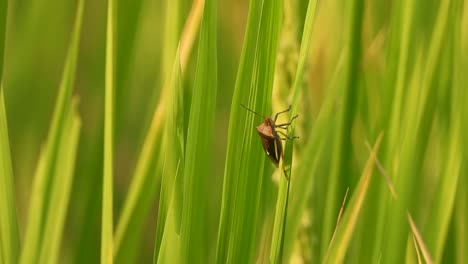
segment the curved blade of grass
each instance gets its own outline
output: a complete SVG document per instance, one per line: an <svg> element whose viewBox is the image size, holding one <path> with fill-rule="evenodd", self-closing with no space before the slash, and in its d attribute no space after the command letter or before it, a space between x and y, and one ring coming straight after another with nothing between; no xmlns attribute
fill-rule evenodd
<svg viewBox="0 0 468 264"><path fill-rule="evenodd" d="M447 147L444 173L439 178L438 189L436 192L434 202L431 206L431 215L427 227L428 234L425 236L429 250L432 254L436 263L442 263L442 259L448 235L449 226L453 216L453 212L462 163L463 155L461 147L463 143L461 139L461 134L463 106L465 103L462 90L467 88L461 86L461 78L462 72L458 65L461 65L460 42L460 23L461 19L456 19L452 26L456 29L452 34L452 44L448 46L453 49L453 65L454 67L452 72L454 81L451 88L451 108L449 112L450 120L448 136L442 139ZM452 16L459 17L456 13Z"/></svg>
<svg viewBox="0 0 468 264"><path fill-rule="evenodd" d="M104 142L103 175L102 206L101 244L101 263L113 263L113 134L113 115L114 111L113 107L114 95L114 73L115 69L114 60L114 44L115 38L114 34L115 26L115 13L116 7L113 0L108 0L107 5L107 18L106 41L105 85L105 100L104 123Z"/></svg>
<svg viewBox="0 0 468 264"><path fill-rule="evenodd" d="M402 246L407 242L408 228L406 216L406 210L412 211L414 201L413 196L417 180L413 176L418 174L422 165L424 155L429 137L429 133L435 111L435 107L433 101L435 97L435 73L440 58L441 48L443 44L446 30L448 24L450 1L442 1L438 10L434 30L431 39L422 73L415 71L413 75L417 76L422 74L422 78L421 82L409 87L411 88L407 100L404 131L399 168L398 172L394 176L395 187L398 193L399 201L396 203L392 203L390 207L387 211L387 215L391 215L392 219L386 218L387 233L382 254L382 260L386 263L398 263L404 260L405 252L405 247Z"/></svg>
<svg viewBox="0 0 468 264"><path fill-rule="evenodd" d="M359 76L360 74L359 67L361 59L361 39L362 25L364 5L364 1L354 1L349 3L348 19L349 19L347 32L348 36L345 75L345 87L342 102L343 106L338 114L339 122L339 126L336 132L336 142L333 147L332 170L328 181L328 185L326 193L325 207L323 223L323 230L321 240L321 255L323 258L324 252L329 244L334 228L335 220L339 211L340 199L337 195L341 187L340 176L350 172L350 168L351 164L348 157L352 155L351 140L351 129L356 111L357 95L359 91ZM353 177L349 173L347 177Z"/></svg>
<svg viewBox="0 0 468 264"><path fill-rule="evenodd" d="M250 1L249 13L243 49L234 92L229 123L228 142L223 189L223 195L216 256L216 263L243 263L252 262L256 247L257 233L256 228L258 217L258 212L261 195L265 155L255 131L255 122L261 122L239 106L243 104L257 112L264 113L270 106L275 63L282 12L282 1L272 0L274 1Z"/></svg>
<svg viewBox="0 0 468 264"><path fill-rule="evenodd" d="M17 263L19 255L19 237L17 220L14 189L13 172L11 160L8 132L8 127L3 90L3 65L5 36L7 17L7 13L8 1L1 1L0 6L0 262L7 263Z"/></svg>
<svg viewBox="0 0 468 264"><path fill-rule="evenodd" d="M175 204L175 192L183 187L181 181L178 180L182 177L177 177L176 180L177 187L173 191L173 196L169 203L166 220L164 228L164 232L162 236L161 242L160 249L157 256L155 254L154 258L153 263L182 263L180 252L181 250L181 238L178 233L181 227L176 225L180 217L180 213L178 210L182 207ZM178 176L181 176L180 173L177 173Z"/></svg>
<svg viewBox="0 0 468 264"><path fill-rule="evenodd" d="M432 258L422 237L412 217L408 212L407 215L407 220L411 229L414 238L422 254L426 264L433 264Z"/></svg>
<svg viewBox="0 0 468 264"><path fill-rule="evenodd" d="M338 63L332 76L329 88L330 91L326 98L314 124L314 128L309 135L308 143L304 148L301 161L298 166L297 171L295 176L291 178L292 186L289 209L286 224L285 242L284 243L285 259L288 260L292 252L293 247L299 227L301 217L307 204L307 201L314 185L314 175L316 174L319 164L323 162L323 152L326 148L325 141L325 137L329 136L331 129L334 111L336 100L341 91L340 75L341 77L344 63Z"/></svg>
<svg viewBox="0 0 468 264"><path fill-rule="evenodd" d="M213 147L212 140L213 136L217 89L217 0L206 0L204 8L199 40L197 66L188 126L183 183L183 202L180 234L181 242L181 257L182 263L203 263L207 261L207 251L208 239L205 229L207 214L205 203L209 198L207 186L208 176L212 170Z"/></svg>
<svg viewBox="0 0 468 264"><path fill-rule="evenodd" d="M0 260L4 263L15 263L18 261L20 244L19 239L15 201L13 174L10 152L8 133L7 120L5 106L4 102L3 87L0 87L0 243Z"/></svg>
<svg viewBox="0 0 468 264"><path fill-rule="evenodd" d="M465 165L464 170L464 174L460 177L460 181L458 187L456 202L456 209L454 210L455 216L455 223L457 232L456 235L456 263L467 263L468 259L468 255L467 251L468 247L468 230L466 224L466 219L468 219L468 184L466 171L467 167Z"/></svg>
<svg viewBox="0 0 468 264"><path fill-rule="evenodd" d="M55 175L52 185L47 217L45 221L44 233L45 235L41 247L40 259L38 263L57 263L57 258L60 251L60 244L68 206L69 197L71 193L71 188L73 179L76 153L81 123L80 119L77 113L76 99L69 109L64 125L64 132L60 140L59 145L57 163L54 171Z"/></svg>
<svg viewBox="0 0 468 264"><path fill-rule="evenodd" d="M156 165L162 157L160 155L160 150L166 107L167 95L170 89L168 81L163 84L160 100L154 112L148 132L145 138L141 152L139 156L126 199L123 206L122 212L118 220L114 241L115 260L119 260L128 261L121 254L125 253L129 250L122 251L122 246L125 242L125 247L132 247L138 243L132 242L136 235L140 235L143 223L153 201L157 188L158 174L154 175ZM194 1L191 10L184 27L180 44L180 64L182 75L183 75L187 67L192 49L198 29L202 14L204 1ZM177 40L173 35L174 28L168 26L165 38L167 42ZM180 16L169 13L166 15L173 18L165 21L173 21L171 24L178 24L172 20L176 19ZM177 46L177 42L173 42L174 50ZM165 47L169 47L170 43L165 43ZM174 53L169 56L173 59ZM168 64L169 69L173 64ZM173 11L181 11L170 8ZM167 4L173 5L172 1Z"/></svg>
<svg viewBox="0 0 468 264"><path fill-rule="evenodd" d="M158 218L157 222L154 255L154 264L157 261L163 235L166 231L166 219L168 217L169 209L173 199L178 197L174 195L176 191L180 192L183 190L176 190L176 181L183 175L185 138L184 131L184 116L183 89L180 70L180 55L178 50L174 63L170 85L171 88L167 99L169 108L166 113L166 122L164 134L164 160L158 211ZM180 219L175 218L172 220L176 222L175 226L180 226ZM167 230L174 236L173 230ZM178 207L175 211L179 211L183 208ZM174 203L180 205L180 201Z"/></svg>
<svg viewBox="0 0 468 264"><path fill-rule="evenodd" d="M468 154L468 138L463 136L462 151L463 159L463 164L458 186L454 212L456 231L455 239L456 243L456 254L455 258L457 263L468 263L468 229L466 223L466 219L468 219L468 163L466 162ZM464 69L468 69L468 51L465 49L461 49L458 55L457 52L453 55L458 57L460 61L457 78L455 79L457 83L462 85L468 83L468 77L463 71ZM460 96L459 101L468 102L468 89L460 87L462 95ZM468 116L468 105L464 103L459 113L463 116ZM468 6L465 4L465 11L464 15L465 19L465 30L468 30ZM468 40L465 33L465 43L456 41L454 42L460 44L461 48L468 44ZM468 123L463 121L461 131L468 131ZM453 33L458 34L459 30Z"/></svg>
<svg viewBox="0 0 468 264"><path fill-rule="evenodd" d="M7 13L8 7L8 1L5 0L0 2L0 82L3 83L3 74L4 54L5 40L5 36L7 21L7 17L8 11ZM4 88L0 88L1 89L3 89Z"/></svg>
<svg viewBox="0 0 468 264"><path fill-rule="evenodd" d="M64 125L67 112L70 104L73 84L75 79L75 72L78 54L81 25L81 20L83 9L83 1L79 0L74 27L60 86L58 95L46 144L40 154L34 177L33 185L30 198L28 218L29 218L25 233L23 246L20 259L20 263L32 263L38 260L39 256L39 247L43 241L45 235L43 230L44 222L47 217L48 194L47 194L54 177L54 169L57 164L58 151L60 140L65 129Z"/></svg>
<svg viewBox="0 0 468 264"><path fill-rule="evenodd" d="M292 169L293 145L294 141L290 140L285 143L284 157L282 161L281 168L283 168L283 177L280 178L280 186L278 194L272 240L270 255L270 263L283 263L283 255L284 233L289 231L286 228L290 184ZM293 95L292 108L290 112L290 117L296 113L297 109L297 104L304 77L304 69L308 58L314 20L317 1L311 0L308 5L302 38L298 64L293 89ZM288 131L288 135L294 135L295 127L295 123L292 123Z"/></svg>
<svg viewBox="0 0 468 264"><path fill-rule="evenodd" d="M285 177L291 177L291 165L286 165L290 168L283 172L280 181L280 185L276 205L276 209L274 222L273 229L272 239L272 243L270 251L270 263L283 263L283 251L284 235L286 227L287 214L288 202L290 186L290 180ZM283 165L284 161L280 164ZM283 174L288 174L288 176L284 175ZM290 151L292 153L292 147ZM292 158L292 154L290 155Z"/></svg>
<svg viewBox="0 0 468 264"><path fill-rule="evenodd" d="M324 260L325 263L342 263L346 253L359 216L367 193L373 171L375 160L383 135L381 132L374 146L371 154L367 162L358 184L343 215L342 219L337 227L336 233L331 242L328 251Z"/></svg>

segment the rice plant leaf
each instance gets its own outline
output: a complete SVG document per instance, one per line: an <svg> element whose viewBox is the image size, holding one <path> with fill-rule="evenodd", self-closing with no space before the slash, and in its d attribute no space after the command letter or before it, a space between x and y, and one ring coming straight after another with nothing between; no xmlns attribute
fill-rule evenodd
<svg viewBox="0 0 468 264"><path fill-rule="evenodd" d="M7 263L16 263L18 260L20 247L15 200L13 176L13 172L11 160L8 134L7 119L3 91L3 87L0 87L0 254L0 262Z"/></svg>
<svg viewBox="0 0 468 264"><path fill-rule="evenodd" d="M249 13L243 48L231 108L228 135L228 142L223 189L221 214L217 245L216 259L217 263L245 263L252 262L256 248L255 242L257 238L256 226L261 195L265 155L254 127L262 121L239 106L243 104L257 112L264 113L271 108L271 97L275 63L282 12L282 1L250 1Z"/></svg>
<svg viewBox="0 0 468 264"><path fill-rule="evenodd" d="M314 123L314 129L308 135L308 141L303 151L302 157L295 174L291 179L292 182L290 202L286 224L286 229L284 247L284 253L286 261L290 257L301 219L307 204L307 199L315 185L315 178L319 165L324 162L325 156L321 154L329 147L324 143L327 142L327 137L331 137L329 132L332 131L334 109L338 95L341 93L343 85L340 82L344 65L340 62L335 69L330 82L328 95L326 95L323 105Z"/></svg>
<svg viewBox="0 0 468 264"><path fill-rule="evenodd" d="M185 152L184 117L183 91L182 89L179 62L179 54L174 63L173 78L172 78L174 86L168 101L171 102L172 108L168 110L166 122L167 122L165 139L166 145L165 147L166 155L161 186L160 205L158 218L154 258L152 263L181 263L181 238L180 234L181 222L181 215L184 193L184 156Z"/></svg>
<svg viewBox="0 0 468 264"><path fill-rule="evenodd" d="M75 22L70 43L57 99L47 140L40 154L34 177L29 206L28 221L25 233L23 246L20 259L20 263L31 263L39 259L39 250L45 236L43 227L48 217L47 213L48 199L48 193L54 179L54 170L57 165L58 152L60 140L65 129L65 120L71 101L72 88L74 84L80 37L82 16L84 5L83 1L81 0L77 3Z"/></svg>
<svg viewBox="0 0 468 264"><path fill-rule="evenodd" d="M78 118L76 100L74 100L68 110L64 125L64 132L61 136L59 144L57 163L54 172L54 180L52 184L48 211L44 229L45 236L42 243L40 257L38 263L57 263L57 258L60 253L61 240L64 227L73 178L77 148L81 123L79 116Z"/></svg>
<svg viewBox="0 0 468 264"><path fill-rule="evenodd" d="M425 261L425 263L429 264L433 264L434 263L432 259L431 255L428 249L427 248L426 244L423 239L421 234L412 217L408 212L407 214L407 218L409 225L411 229L412 235L416 243L416 244L419 248ZM409 248L411 243L407 243L407 245Z"/></svg>
<svg viewBox="0 0 468 264"><path fill-rule="evenodd" d="M216 105L217 87L217 6L217 0L206 0L205 2L199 38L199 43L195 79L190 110L185 157L185 167L183 173L183 198L180 233L181 245L181 259L182 263L192 262L197 263L207 262L207 253L204 246L208 243L207 234L204 230L207 219L207 212L204 204L208 199L208 176L212 170L213 148L213 132L215 125L214 121Z"/></svg>
<svg viewBox="0 0 468 264"><path fill-rule="evenodd" d="M468 178L466 175L466 166L464 167L465 177L460 177L460 184L458 185L457 196L455 203L456 208L454 211L455 217L455 224L457 232L455 236L456 246L456 254L455 258L457 263L466 263L468 260L468 254L466 250L468 241L468 231L466 228L466 219L468 219L468 182Z"/></svg>
<svg viewBox="0 0 468 264"><path fill-rule="evenodd" d="M361 37L363 19L364 1L351 1L348 6L347 38L348 38L346 45L347 48L345 73L344 78L346 83L342 100L342 107L338 113L339 125L335 135L336 139L335 143L332 149L333 153L332 160L332 170L328 179L328 182L323 223L323 230L321 240L321 256L323 256L331 238L340 204L337 194L344 190L344 187L340 181L340 176L344 175L350 171L351 164L348 158L352 154L351 141L351 131L353 120L356 115L357 94L359 93L359 85L360 74L359 67L361 59ZM353 177L349 173L347 177Z"/></svg>
<svg viewBox="0 0 468 264"><path fill-rule="evenodd" d="M115 27L116 6L114 0L108 0L107 7L106 49L105 76L105 94L104 127L104 142L103 175L102 206L101 246L101 263L113 263L113 137L114 133L113 129L114 101L114 96L115 86L114 82L115 62L114 55L115 37L114 33Z"/></svg>
<svg viewBox="0 0 468 264"><path fill-rule="evenodd" d="M143 224L154 200L160 179L159 167L163 158L161 155L161 141L163 133L163 126L165 123L166 110L169 106L166 104L169 91L172 87L169 86L169 77L164 74L171 71L175 55L172 51L176 50L180 38L180 65L182 75L186 70L197 34L203 10L204 1L194 1L186 22L181 37L177 32L182 19L181 9L177 10L176 7L180 7L182 3L171 1L167 2L166 27L164 35L164 53L162 74L164 79L161 90L161 96L157 106L153 114L149 129L145 138L142 149L139 155L128 192L123 207L122 212L119 217L115 234L114 243L115 259L120 262L133 262L129 257L129 247L134 247L139 244Z"/></svg>
<svg viewBox="0 0 468 264"><path fill-rule="evenodd" d="M424 63L417 63L413 76L415 83L410 83L410 87L406 102L406 112L404 119L402 137L402 143L400 153L398 171L392 174L399 201L396 203L391 203L387 210L387 215L391 215L393 219L386 218L387 234L382 253L382 260L386 263L394 263L403 261L405 254L405 247L401 246L407 242L408 228L406 217L406 210L412 213L414 202L413 196L414 189L418 184L417 179L413 176L419 173L422 166L427 143L429 139L429 133L435 112L433 101L436 95L434 86L435 74L439 60L446 30L448 24L450 1L442 1L438 10L437 16L430 43Z"/></svg>
<svg viewBox="0 0 468 264"><path fill-rule="evenodd" d="M8 1L4 0L5 1L0 1L0 82L4 83L3 82L3 71L4 57L5 37L6 27L7 23L8 5Z"/></svg>
<svg viewBox="0 0 468 264"><path fill-rule="evenodd" d="M286 225L288 202L290 186L290 180L286 179L287 175L282 175L282 179L280 179L280 184L276 206L275 219L273 227L272 243L270 251L270 263L283 263L283 256L284 232ZM289 173L289 178L291 175L291 170L281 173Z"/></svg>
<svg viewBox="0 0 468 264"><path fill-rule="evenodd" d="M280 179L280 185L276 208L275 218L270 256L270 263L283 263L283 255L284 233L287 232L286 225L287 216L290 185L290 181L292 177L292 169L293 147L294 140L290 140L285 142L284 155L281 166L283 170L282 174L286 174ZM293 95L292 108L290 112L290 117L296 113L297 109L297 104L304 77L304 71L306 64L308 58L314 20L317 1L311 0L308 5L304 29L302 36L301 47L297 69L293 87ZM292 123L288 131L288 135L294 135L295 127L295 123Z"/></svg>
<svg viewBox="0 0 468 264"><path fill-rule="evenodd" d="M19 239L14 188L12 161L11 162L10 147L8 133L8 126L3 89L3 60L7 14L8 1L1 1L0 4L0 262L7 263L16 263L18 260L20 247Z"/></svg>
<svg viewBox="0 0 468 264"><path fill-rule="evenodd" d="M463 159L461 131L463 119L462 115L463 111L462 108L465 103L463 95L462 78L462 70L456 65L462 65L461 59L460 37L457 32L460 32L460 23L461 19L457 19L452 25L455 29L451 36L451 41L447 48L451 48L454 50L452 60L453 66L452 75L453 81L451 89L451 108L448 114L450 117L450 123L448 129L447 136L442 139L447 147L446 152L445 167L439 178L439 182L437 185L437 190L434 198L434 202L431 206L431 213L432 217L429 220L427 227L427 236L425 236L429 249L433 256L436 263L441 263L444 250L449 233L449 229L454 212L455 204L455 199L461 173ZM456 13L452 16L457 17Z"/></svg>
<svg viewBox="0 0 468 264"><path fill-rule="evenodd" d="M334 235L331 240L327 254L324 263L343 263L352 235L354 231L367 194L373 170L376 157L383 136L382 132L376 142L369 158L367 161L360 179L340 222Z"/></svg>
<svg viewBox="0 0 468 264"><path fill-rule="evenodd" d="M179 196L174 193L183 191L177 188L176 183L178 178L182 177L184 165L184 150L185 146L184 123L183 89L180 70L180 55L178 50L174 63L170 85L171 88L168 95L167 101L168 108L166 112L164 138L164 160L158 211L158 218L156 230L156 234L154 256L155 264L158 257L160 248L164 232L171 232L171 234L165 235L166 239L171 239L167 237L175 234L174 230L166 229L166 219L169 213L169 208L175 198L176 200ZM174 201L175 211L180 212L182 208L177 206L182 201ZM171 218L175 221L175 226L180 228L180 217Z"/></svg>
<svg viewBox="0 0 468 264"><path fill-rule="evenodd" d="M462 146L462 157L463 163L457 189L457 195L455 201L454 215L455 229L455 247L456 251L455 256L456 263L468 263L468 230L466 227L466 219L468 219L468 163L466 162L468 154L468 138L463 135ZM465 48L453 53L459 61L457 67L457 72L455 80L461 93L458 99L462 102L468 102L468 90L462 86L468 82L468 77L463 70L468 69L468 52ZM468 116L468 104L464 103L459 108L459 112L458 114L465 117ZM458 48L466 46L468 43L468 39L465 34L465 41L456 38L455 42L458 46ZM465 23L463 28L468 31L468 6L465 5L465 13L464 11ZM466 133L468 130L468 123L464 121L461 125L461 131ZM455 36L459 36L459 31L455 30ZM461 136L464 133L460 133Z"/></svg>

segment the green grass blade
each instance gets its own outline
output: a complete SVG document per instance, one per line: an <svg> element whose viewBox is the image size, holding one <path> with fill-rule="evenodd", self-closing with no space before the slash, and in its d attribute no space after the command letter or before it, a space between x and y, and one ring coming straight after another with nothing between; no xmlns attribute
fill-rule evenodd
<svg viewBox="0 0 468 264"><path fill-rule="evenodd" d="M286 179L287 176L281 173L280 185L279 189L274 222L273 228L272 243L270 251L270 263L283 263L283 257L284 231L286 226L287 214L288 202L290 186L290 180ZM289 178L291 175L291 170L285 172L289 174Z"/></svg>
<svg viewBox="0 0 468 264"><path fill-rule="evenodd" d="M7 17L7 13L8 1L1 1L0 6L0 262L5 263L17 263L19 255L19 234L18 230L13 176L13 171L10 151L10 147L8 133L8 127L3 88L3 67L5 36Z"/></svg>
<svg viewBox="0 0 468 264"><path fill-rule="evenodd" d="M302 216L307 205L307 199L304 198L309 196L316 183L315 176L318 170L319 165L324 162L325 155L321 155L326 147L325 142L332 142L327 140L327 137L330 137L333 117L336 100L341 91L341 85L338 78L342 75L343 68L343 64L338 64L336 68L329 86L330 92L326 97L322 107L314 123L314 129L310 132L308 142L304 148L300 163L299 163L296 174L292 178L292 185L290 202L286 224L285 245L285 258L289 260L293 247Z"/></svg>
<svg viewBox="0 0 468 264"><path fill-rule="evenodd" d="M445 135L442 140L447 147L446 153L445 167L439 178L437 186L437 190L434 197L434 202L431 206L431 217L427 226L427 235L425 236L429 250L432 254L436 263L442 263L443 254L449 232L449 227L452 220L456 194L462 167L463 153L461 147L463 143L461 136L463 106L465 102L463 96L462 77L461 79L462 72L458 65L462 65L461 57L460 40L459 34L460 30L459 19L457 19L453 26L454 30L451 35L451 41L452 45L446 45L453 50L453 66L452 75L453 81L451 89L451 97L450 108L448 114L449 123L448 131ZM459 14L452 12L455 18Z"/></svg>
<svg viewBox="0 0 468 264"><path fill-rule="evenodd" d="M212 170L213 147L212 141L215 124L214 119L216 106L217 84L217 0L206 0L201 24L195 80L190 111L185 158L185 164L183 182L183 203L180 234L182 263L203 263L207 261L207 254L205 246L209 241L205 229L207 218L207 212L204 203L209 199L207 186L208 176Z"/></svg>
<svg viewBox="0 0 468 264"><path fill-rule="evenodd" d="M401 114L404 109L403 107L406 84L408 77L409 68L408 61L410 58L410 45L412 38L411 30L414 22L414 8L417 2L413 0L408 0L400 3L401 8L396 10L403 12L401 24L401 28L396 29L395 32L401 32L400 41L397 48L400 52L398 56L395 88L392 104L391 102L390 122L388 125L388 132L385 140L387 148L384 154L384 166L392 173L393 168L392 163L395 159L395 155L396 151L399 146L399 139L401 127ZM377 214L375 226L376 234L371 238L376 240L372 247L371 260L376 262L381 256L382 244L385 240L381 239L384 234L384 229L386 206L381 206L387 204L389 197L389 193L385 190L383 185L380 185L376 206Z"/></svg>
<svg viewBox="0 0 468 264"><path fill-rule="evenodd" d="M159 102L153 114L149 129L145 138L141 152L139 155L127 196L121 213L119 217L114 240L114 245L115 257L117 261L127 262L132 260L127 258L129 252L128 247L134 247L139 244L135 240L140 239L142 227L156 194L158 182L160 181L159 171L160 161L163 157L160 156L161 146L160 142L163 134L163 129L165 113L167 107L166 102L170 87L165 79L164 80ZM193 49L193 45L197 34L203 9L203 1L194 1L193 5L180 38L180 62L182 75L185 72ZM179 41L179 36L174 32L178 27L179 20L181 20L181 14L176 15L172 12L182 12L179 10L175 10L172 6L174 2L168 2L168 8L171 12L167 13L165 39L164 46L169 50L164 50L164 57L162 74L171 71L166 69L166 67L171 68L175 53L174 55L170 50L175 50L177 46L177 42L172 41ZM123 247L128 249L122 251Z"/></svg>
<svg viewBox="0 0 468 264"><path fill-rule="evenodd" d="M113 107L114 95L114 73L115 69L114 58L114 44L115 38L114 34L115 26L115 14L116 8L114 0L108 0L107 7L106 51L105 76L105 100L104 123L104 143L103 176L102 205L101 247L101 263L113 263L113 134L113 117L114 111Z"/></svg>
<svg viewBox="0 0 468 264"><path fill-rule="evenodd" d="M44 232L45 235L42 244L40 256L38 263L57 263L57 258L60 252L60 246L68 205L73 179L77 146L81 123L77 113L76 101L73 101L64 124L64 132L60 140L59 145L57 163L54 173L55 173L54 180L52 184L47 216L45 223Z"/></svg>
<svg viewBox="0 0 468 264"><path fill-rule="evenodd" d="M7 13L8 7L8 2L9 1L5 0L4 1L0 1L0 82L3 83L3 74L4 54L5 40L5 36L7 21L7 17L8 11ZM0 88L0 89L4 89L2 88Z"/></svg>
<svg viewBox="0 0 468 264"><path fill-rule="evenodd" d="M293 95L292 108L291 113L295 113L296 109L304 78L304 73L309 56L309 50L311 45L313 28L316 11L317 1L311 0L308 4L304 27L302 35L301 46L299 55L299 59L297 67L296 74L293 86Z"/></svg>
<svg viewBox="0 0 468 264"><path fill-rule="evenodd" d="M468 246L468 231L466 227L466 219L468 219L468 183L466 174L467 168L465 165L464 170L465 174L461 175L458 187L454 213L455 227L457 231L455 236L456 250L456 263L466 263L468 260L468 254L466 250Z"/></svg>
<svg viewBox="0 0 468 264"><path fill-rule="evenodd" d="M172 107L168 112L166 118L165 145L165 161L161 186L160 200L159 205L155 247L153 263L180 263L180 231L183 190L183 184L185 144L184 126L183 93L180 73L179 52L174 63L173 75L171 83L173 88L168 101Z"/></svg>
<svg viewBox="0 0 468 264"><path fill-rule="evenodd" d="M357 94L359 93L359 67L361 59L361 36L364 5L364 1L357 0L349 3L348 10L348 24L347 35L348 41L347 45L346 68L344 77L346 82L342 102L343 105L339 113L339 126L336 132L336 144L333 146L332 169L328 182L325 206L324 225L321 240L321 255L322 257L331 238L338 212L339 205L338 194L344 189L343 182L340 181L340 177L350 171L351 164L348 158L352 152L350 135L354 117L356 114ZM353 176L348 174L348 177Z"/></svg>
<svg viewBox="0 0 468 264"><path fill-rule="evenodd" d="M3 91L3 87L0 87L0 243L0 261L3 263L16 263L18 259L20 246L15 201L13 174L10 152L6 112Z"/></svg>
<svg viewBox="0 0 468 264"><path fill-rule="evenodd" d="M26 230L22 251L20 259L20 263L31 263L32 259L37 259L38 255L38 250L39 244L42 239L42 231L40 230L44 215L45 190L47 182L47 155L46 148L43 148L40 154L38 164L36 168L33 185L33 188L29 205L29 215L34 218L35 221L29 220Z"/></svg>
<svg viewBox="0 0 468 264"><path fill-rule="evenodd" d="M440 4L434 29L431 38L422 72L422 78L421 82L410 85L411 89L407 99L405 120L401 148L399 168L394 177L395 188L398 194L398 202L391 204L390 210L387 210L387 215L391 215L393 219L387 219L387 231L388 235L385 240L385 244L382 257L385 263L394 263L403 261L405 254L404 246L407 242L408 228L406 217L406 211L412 212L415 203L413 198L414 188L418 186L417 179L413 176L419 173L423 163L423 159L429 137L429 133L432 123L435 111L434 100L436 94L434 86L435 82L435 74L439 60L449 17L450 1L442 1ZM419 71L415 70L414 75L421 75Z"/></svg>
<svg viewBox="0 0 468 264"><path fill-rule="evenodd" d="M457 263L468 263L468 229L466 225L466 221L468 218L468 163L466 162L468 155L468 138L463 136L463 143L462 141L463 150L462 154L464 163L463 164L458 186L454 212L455 224L455 246L456 250L455 257ZM464 102L468 102L468 90L460 86L462 86L468 82L468 76L464 73L466 68L468 70L468 51L465 49L461 49L457 55L457 53L453 54L458 56L459 61L457 78L455 80L458 84L462 94L459 99ZM461 41L454 43L458 43L459 47L465 47L468 43L468 38L466 32L468 32L468 7L465 3L464 12L464 23L461 30L465 29L465 34L460 34ZM463 116L468 116L468 105L464 103L459 114ZM461 129L464 132L468 131L468 122L463 122ZM460 31L454 31L455 36L458 36ZM465 36L464 40L462 36Z"/></svg>
<svg viewBox="0 0 468 264"><path fill-rule="evenodd" d="M35 261L39 258L39 248L43 240L45 234L43 228L45 219L47 218L46 211L48 203L48 191L53 180L54 176L53 171L57 163L59 144L60 139L65 129L64 124L68 108L71 101L72 88L74 83L80 36L81 20L83 9L83 0L78 3L75 23L60 86L59 91L46 144L41 152L38 163L36 168L29 206L29 220L26 228L20 262L23 263L31 263Z"/></svg>
<svg viewBox="0 0 468 264"><path fill-rule="evenodd" d="M239 106L243 104L259 113L266 113L271 107L271 97L275 63L282 12L282 1L250 1L249 13L246 32L231 108L228 135L228 144L225 169L221 214L217 245L216 262L221 263L231 262L236 263L252 262L256 248L257 233L256 226L261 195L265 155L255 131L255 124L262 121Z"/></svg>
<svg viewBox="0 0 468 264"><path fill-rule="evenodd" d="M170 89L167 100L169 109L166 113L166 122L164 134L164 160L158 211L158 218L156 230L156 234L154 254L154 263L156 263L159 255L159 251L164 233L172 232L165 236L167 240L169 236L174 235L174 230L166 229L166 219L168 216L170 206L175 196L175 192L180 190L176 190L176 181L183 175L185 139L184 130L184 118L183 89L180 68L180 55L178 51L174 63L170 85ZM180 219L173 218L175 225L180 227ZM182 209L178 207L174 210L179 211Z"/></svg>
<svg viewBox="0 0 468 264"><path fill-rule="evenodd" d="M284 156L281 167L284 168L283 173L289 174L281 176L276 208L275 219L273 230L272 243L270 255L270 263L283 263L283 253L284 235L286 229L286 222L287 218L290 184L293 152L293 145L294 141L286 141L285 145ZM297 109L297 104L302 85L304 78L304 71L306 64L308 58L314 20L317 1L311 0L308 5L306 17L304 25L304 30L302 36L301 47L297 69L293 87L293 95L292 108L290 113L290 117L296 113ZM294 135L295 127L295 123L292 123L288 132L289 135Z"/></svg>
<svg viewBox="0 0 468 264"><path fill-rule="evenodd" d="M355 189L341 220L338 225L333 236L325 258L325 263L342 263L343 261L350 243L351 237L354 231L367 194L377 154L383 134L381 134L376 142L369 158L367 161L359 182Z"/></svg>

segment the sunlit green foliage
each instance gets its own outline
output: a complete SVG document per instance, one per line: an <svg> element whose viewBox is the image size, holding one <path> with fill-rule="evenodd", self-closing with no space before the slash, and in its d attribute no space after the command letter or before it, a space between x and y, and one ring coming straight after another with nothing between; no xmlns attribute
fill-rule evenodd
<svg viewBox="0 0 468 264"><path fill-rule="evenodd" d="M419 0L319 1L311 0L177 1L149 0L122 1L0 0L0 263L414 263L468 263L468 137L464 136L468 131L468 3L463 0L427 1ZM267 158L255 127L264 119L244 109L241 104L267 117L291 105L291 111L279 118L281 123L299 114L286 133L300 137L283 143L284 158L276 168Z"/></svg>

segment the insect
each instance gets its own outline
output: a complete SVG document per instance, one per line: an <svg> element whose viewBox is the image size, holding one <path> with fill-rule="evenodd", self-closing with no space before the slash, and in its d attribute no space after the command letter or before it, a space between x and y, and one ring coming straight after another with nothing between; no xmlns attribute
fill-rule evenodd
<svg viewBox="0 0 468 264"><path fill-rule="evenodd" d="M283 111L278 112L273 119L269 117L265 117L252 110L241 104L245 109L263 118L264 118L264 122L256 127L257 132L258 132L261 139L264 150L267 155L277 168L280 160L283 156L283 151L282 144L281 140L293 139L299 137L293 136L289 136L285 133L287 129L291 124L298 116L297 114L290 119L288 123L276 124L277 119L280 114L286 113L291 110L291 106L287 109ZM280 135L284 137L280 137Z"/></svg>

